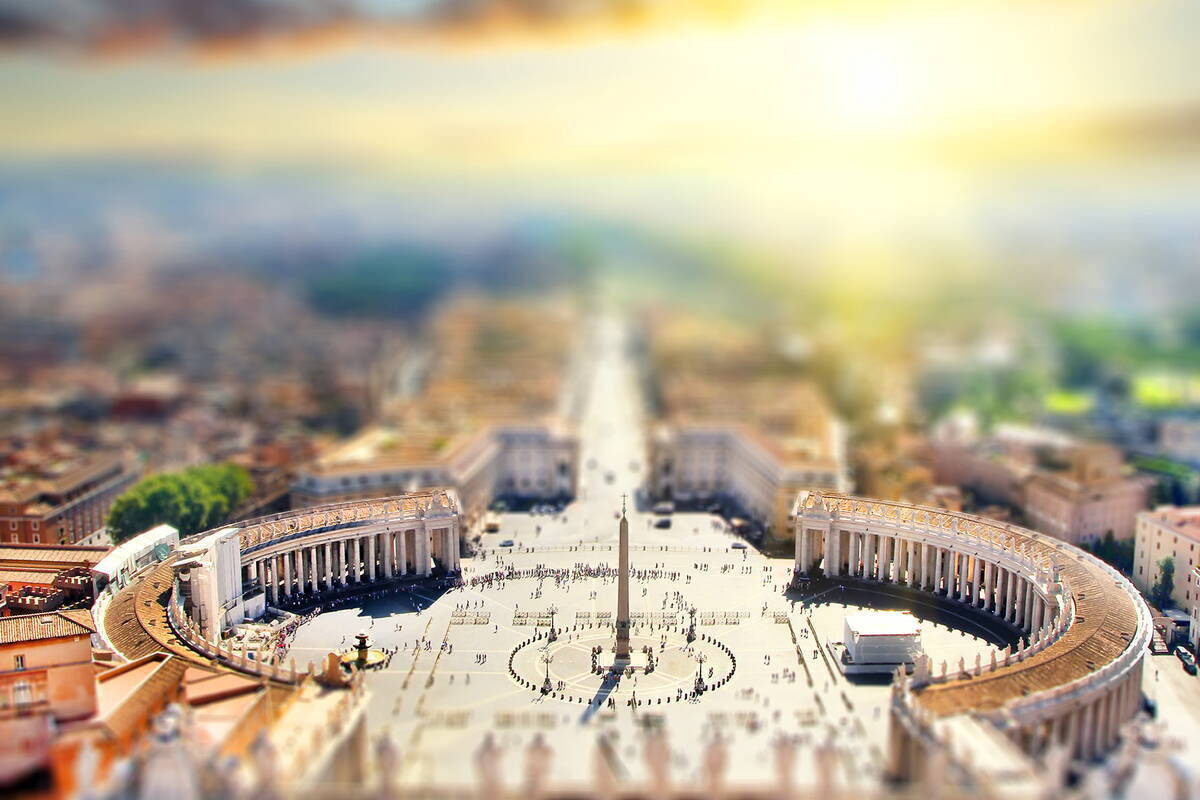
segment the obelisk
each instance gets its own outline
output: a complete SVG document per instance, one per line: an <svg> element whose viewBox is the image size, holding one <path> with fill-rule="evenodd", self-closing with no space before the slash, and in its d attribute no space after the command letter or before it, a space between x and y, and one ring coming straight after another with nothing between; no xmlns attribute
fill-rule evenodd
<svg viewBox="0 0 1200 800"><path fill-rule="evenodd" d="M630 652L629 635L630 623L629 600L629 533L628 522L625 515L625 503L623 495L622 513L619 526L618 601L617 607L615 657L619 659L628 659Z"/></svg>

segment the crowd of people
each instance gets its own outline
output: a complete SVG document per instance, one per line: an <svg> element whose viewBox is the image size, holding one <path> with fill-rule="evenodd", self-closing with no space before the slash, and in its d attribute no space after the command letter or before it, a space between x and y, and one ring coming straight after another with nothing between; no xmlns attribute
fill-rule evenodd
<svg viewBox="0 0 1200 800"><path fill-rule="evenodd" d="M281 663L286 657L297 632L301 626L318 616L322 611L322 606L316 606L306 614L295 617L284 624L274 636L269 647L274 663Z"/></svg>

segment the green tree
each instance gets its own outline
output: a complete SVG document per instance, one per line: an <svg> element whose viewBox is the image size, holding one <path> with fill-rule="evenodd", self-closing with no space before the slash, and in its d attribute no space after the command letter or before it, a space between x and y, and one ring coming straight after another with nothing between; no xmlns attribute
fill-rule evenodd
<svg viewBox="0 0 1200 800"><path fill-rule="evenodd" d="M1151 599L1158 608L1166 608L1171 605L1171 598L1174 587L1174 573L1175 565L1173 556L1168 556L1158 562L1159 576L1151 588Z"/></svg>
<svg viewBox="0 0 1200 800"><path fill-rule="evenodd" d="M180 472L155 475L145 478L115 500L109 512L107 523L114 541L120 543L158 524L169 524L179 529L182 535L189 535L221 524L254 491L253 483L245 469L232 463L193 467Z"/></svg>
<svg viewBox="0 0 1200 800"><path fill-rule="evenodd" d="M1123 541L1116 541L1112 531L1108 531L1102 539L1091 545L1085 545L1085 548L1102 560L1117 568L1121 572L1128 574L1132 572L1135 542L1131 539Z"/></svg>

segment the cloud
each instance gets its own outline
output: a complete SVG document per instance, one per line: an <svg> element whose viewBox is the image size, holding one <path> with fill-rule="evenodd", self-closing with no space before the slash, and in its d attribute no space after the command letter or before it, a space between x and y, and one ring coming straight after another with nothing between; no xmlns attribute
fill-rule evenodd
<svg viewBox="0 0 1200 800"><path fill-rule="evenodd" d="M40 47L72 53L111 54L180 47L232 53L257 45L315 46L356 36L389 41L415 34L468 38L508 31L573 26L594 22L629 24L649 14L650 0L331 0L0 0L0 47ZM701 9L731 0L677 0L653 3L657 13L667 9L673 14L685 6Z"/></svg>

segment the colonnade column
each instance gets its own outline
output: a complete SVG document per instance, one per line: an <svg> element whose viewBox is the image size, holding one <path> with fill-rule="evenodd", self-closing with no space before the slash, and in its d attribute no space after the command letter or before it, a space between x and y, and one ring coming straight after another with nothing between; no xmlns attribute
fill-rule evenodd
<svg viewBox="0 0 1200 800"><path fill-rule="evenodd" d="M305 569L302 549L299 549L291 551L291 558L295 574L294 591L297 594L302 594L304 589L305 573Z"/></svg>
<svg viewBox="0 0 1200 800"><path fill-rule="evenodd" d="M864 558L863 571L864 578L873 578L875 569L874 565L877 535L867 533L865 536L865 540L866 553Z"/></svg>
<svg viewBox="0 0 1200 800"><path fill-rule="evenodd" d="M331 590L333 586L332 551L333 547L331 542L325 542L325 586L326 590Z"/></svg>
<svg viewBox="0 0 1200 800"><path fill-rule="evenodd" d="M1095 716L1095 702L1087 704L1082 711L1082 733L1079 747L1081 757L1085 759L1090 759L1094 757L1095 753L1095 741L1096 737L1094 720Z"/></svg>
<svg viewBox="0 0 1200 800"><path fill-rule="evenodd" d="M1024 628L1032 633L1034 590L1034 586L1032 580L1026 580L1025 583L1026 588L1024 605L1022 619L1022 624Z"/></svg>
<svg viewBox="0 0 1200 800"><path fill-rule="evenodd" d="M1006 593L1007 597L1006 602L1005 620L1011 623L1015 619L1016 589L1017 577L1015 572L1008 570L1006 580Z"/></svg>
<svg viewBox="0 0 1200 800"><path fill-rule="evenodd" d="M280 554L283 564L283 592L285 597L290 597L292 593L292 574L291 563L287 552Z"/></svg>
<svg viewBox="0 0 1200 800"><path fill-rule="evenodd" d="M398 569L401 576L407 574L407 557L406 548L407 532L402 530L398 535L398 544L397 548L398 562Z"/></svg>
<svg viewBox="0 0 1200 800"><path fill-rule="evenodd" d="M393 576L394 567L393 534L389 529L382 534L383 550L383 566L385 579L390 580Z"/></svg>
<svg viewBox="0 0 1200 800"><path fill-rule="evenodd" d="M982 608L988 611L992 610L993 600L993 594L995 571L995 565L990 562L986 562L984 569L984 598Z"/></svg>
<svg viewBox="0 0 1200 800"><path fill-rule="evenodd" d="M376 534L372 533L366 537L367 553L366 567L367 575L368 582L374 582L376 575Z"/></svg>
<svg viewBox="0 0 1200 800"><path fill-rule="evenodd" d="M976 554L973 558L973 569L972 578L970 584L970 604L973 606L978 606L980 602L981 589L983 570L983 562Z"/></svg>
<svg viewBox="0 0 1200 800"><path fill-rule="evenodd" d="M836 530L832 528L826 533L825 542L825 571L827 577L837 576L840 572L839 558L837 554L838 546L838 535Z"/></svg>
<svg viewBox="0 0 1200 800"><path fill-rule="evenodd" d="M457 569L458 550L457 535L455 528L452 524L446 530L446 541L447 569L452 572Z"/></svg>
<svg viewBox="0 0 1200 800"><path fill-rule="evenodd" d="M428 576L431 570L430 563L430 532L424 524L417 535L416 547L417 561L417 574L424 576Z"/></svg>
<svg viewBox="0 0 1200 800"><path fill-rule="evenodd" d="M1005 611L1006 571L997 564L995 571L995 579L994 602L993 613L1002 618L1003 618Z"/></svg>

